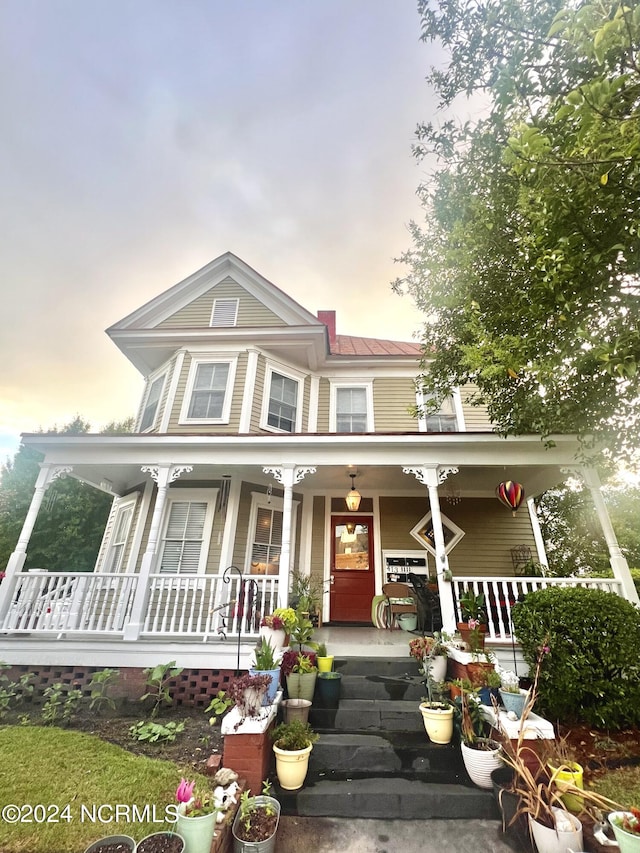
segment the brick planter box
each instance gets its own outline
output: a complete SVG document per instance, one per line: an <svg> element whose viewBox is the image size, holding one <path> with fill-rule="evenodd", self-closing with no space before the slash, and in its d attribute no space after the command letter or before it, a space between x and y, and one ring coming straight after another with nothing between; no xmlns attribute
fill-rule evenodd
<svg viewBox="0 0 640 853"><path fill-rule="evenodd" d="M255 796L262 792L262 782L272 774L274 759L270 734L274 726L277 709L277 703L264 709L265 717L257 720L249 719L241 721L236 708L232 709L225 717L222 724L223 744L223 765L236 771L246 782L251 795Z"/></svg>

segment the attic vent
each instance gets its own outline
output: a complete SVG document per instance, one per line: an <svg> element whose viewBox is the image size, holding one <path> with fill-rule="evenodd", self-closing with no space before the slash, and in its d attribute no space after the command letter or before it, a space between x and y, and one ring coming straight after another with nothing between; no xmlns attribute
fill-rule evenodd
<svg viewBox="0 0 640 853"><path fill-rule="evenodd" d="M231 327L236 326L239 299L226 298L226 299L214 299L212 314L210 323L211 327Z"/></svg>

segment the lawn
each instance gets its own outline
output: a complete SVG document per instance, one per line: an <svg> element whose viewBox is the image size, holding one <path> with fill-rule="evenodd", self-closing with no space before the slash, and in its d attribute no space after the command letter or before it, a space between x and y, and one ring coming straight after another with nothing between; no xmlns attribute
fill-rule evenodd
<svg viewBox="0 0 640 853"><path fill-rule="evenodd" d="M175 803L174 793L182 775L197 778L189 764L182 767L172 762L134 755L93 735L53 727L27 726L7 726L0 728L0 849L3 853L80 853L91 843L106 834L130 834L137 842L146 835L170 826L171 813L165 813L165 807ZM19 806L20 821L12 823L16 811L6 806ZM133 812L133 805L138 806L138 814Z"/></svg>

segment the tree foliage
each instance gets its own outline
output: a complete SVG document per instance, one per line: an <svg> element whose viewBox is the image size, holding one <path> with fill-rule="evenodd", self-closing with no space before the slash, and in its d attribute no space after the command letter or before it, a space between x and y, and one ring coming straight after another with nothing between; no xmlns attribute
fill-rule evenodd
<svg viewBox="0 0 640 853"><path fill-rule="evenodd" d="M110 496L72 477L53 481L48 488L30 540L25 568L44 568L50 571L91 571L94 565L112 500ZM15 455L0 467L0 567L4 568L15 547L31 501L42 458L41 454L22 443ZM79 435L88 432L91 426L77 415L70 423L59 429L55 427L49 432ZM110 433L129 432L131 424L129 420L112 424L104 429Z"/></svg>
<svg viewBox="0 0 640 853"><path fill-rule="evenodd" d="M416 156L437 155L439 167L419 191L425 211L425 223L411 223L412 246L399 260L408 265L408 273L393 284L396 290L410 293L424 314L424 388L440 399L454 386L470 383L478 388L471 401L486 404L493 421L502 434L576 432L587 451L596 441L615 455L633 455L638 422L640 339L640 205L640 4L584 1L564 8L558 0L439 0L419 0L424 41L439 40L451 54L446 70L433 70L428 79L437 90L443 108L458 106L462 94L486 106L481 119L460 124L451 120L419 126Z"/></svg>

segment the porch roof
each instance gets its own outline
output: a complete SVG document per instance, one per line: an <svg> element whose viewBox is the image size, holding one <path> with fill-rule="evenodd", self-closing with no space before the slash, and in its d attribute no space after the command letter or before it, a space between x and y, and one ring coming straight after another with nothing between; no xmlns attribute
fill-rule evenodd
<svg viewBox="0 0 640 853"><path fill-rule="evenodd" d="M500 480L515 479L522 483L528 496L539 494L564 480L563 468L576 467L575 456L579 442L572 436L552 436L554 446L545 446L538 436L503 437L487 432L458 433L320 434L183 435L167 434L109 436L88 434L79 436L36 433L22 435L24 443L43 454L46 464L73 466L73 476L104 489L106 480L112 484L106 489L120 495L142 480L141 466L165 464L192 465L194 470L180 481L214 479L226 474L236 474L255 483L268 483L271 477L263 473L263 466L276 467L285 465L314 466L317 472L295 487L298 491L317 492L341 491L348 485L347 472L357 469L359 491L389 494L410 494L424 491L424 486L413 477L403 473L403 468L425 466L456 467L455 484L466 496L489 496Z"/></svg>

